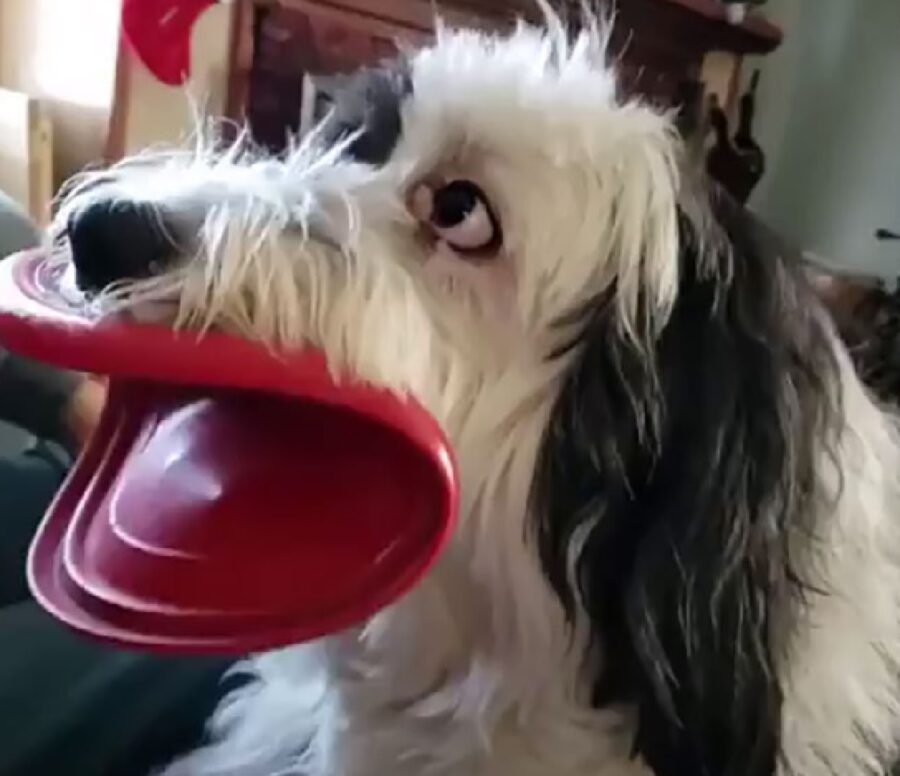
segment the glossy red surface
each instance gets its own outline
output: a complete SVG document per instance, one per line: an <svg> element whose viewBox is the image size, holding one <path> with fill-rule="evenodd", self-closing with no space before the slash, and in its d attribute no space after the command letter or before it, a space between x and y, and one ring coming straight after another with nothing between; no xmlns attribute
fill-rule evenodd
<svg viewBox="0 0 900 776"><path fill-rule="evenodd" d="M206 9L216 4L217 0L124 0L122 11L122 27L124 35L132 49L148 69L163 83L174 86L183 84L190 73L191 45L191 35L194 24Z"/></svg>
<svg viewBox="0 0 900 776"><path fill-rule="evenodd" d="M25 254L0 265L0 341L24 354L72 367L111 375L110 397L98 429L57 496L38 533L29 558L29 579L37 599L59 618L83 632L129 646L169 650L243 652L282 646L352 626L402 595L428 570L447 540L455 518L458 485L450 447L437 423L416 402L344 377L334 383L319 351L281 353L223 334L179 335L164 327L93 319L67 306L56 291L59 274L40 254Z"/></svg>

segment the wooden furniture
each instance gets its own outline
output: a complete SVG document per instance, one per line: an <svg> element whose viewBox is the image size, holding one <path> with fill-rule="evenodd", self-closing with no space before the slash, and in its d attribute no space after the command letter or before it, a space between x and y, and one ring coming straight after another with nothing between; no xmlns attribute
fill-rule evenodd
<svg viewBox="0 0 900 776"><path fill-rule="evenodd" d="M0 89L0 189L17 201L38 224L46 225L49 219L51 202L53 194L52 127L45 105L39 100L19 92L4 89Z"/></svg>
<svg viewBox="0 0 900 776"><path fill-rule="evenodd" d="M724 6L715 0L622 0L618 5L618 29L613 41L613 50L623 50L622 71L627 87L634 91L668 104L675 104L683 95L685 85L703 77L705 65L723 65L731 79L727 93L718 95L723 104L730 105L736 99L741 58L746 55L770 53L780 44L782 35L780 30L760 16L751 16L741 25L732 24L726 19ZM709 59L712 53L725 53L728 57Z"/></svg>
<svg viewBox="0 0 900 776"><path fill-rule="evenodd" d="M302 117L310 115L315 76L352 70L390 56L398 44L426 42L433 33L433 3L429 0L235 0L227 115L237 120L247 119L259 143L276 150L284 146L287 136L301 132ZM719 58L716 76L728 93L718 95L727 106L736 96L741 56L771 52L781 41L781 31L760 17L752 16L741 25L730 25L718 0L619 0L611 53L621 64L623 87L666 105L676 105L696 97L697 84L707 73L711 52L726 52L726 59ZM447 0L440 4L441 16L450 24L497 28L508 26L517 15L535 18L535 4L526 0Z"/></svg>

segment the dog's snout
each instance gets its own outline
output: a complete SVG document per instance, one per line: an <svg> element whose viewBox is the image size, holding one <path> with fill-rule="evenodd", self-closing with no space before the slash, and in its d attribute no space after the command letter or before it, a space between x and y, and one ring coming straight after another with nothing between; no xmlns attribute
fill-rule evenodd
<svg viewBox="0 0 900 776"><path fill-rule="evenodd" d="M68 234L78 285L82 290L99 291L115 281L144 278L150 275L167 260L174 250L172 238L158 209L147 203L120 201L99 201L91 204L72 214L68 222Z"/></svg>

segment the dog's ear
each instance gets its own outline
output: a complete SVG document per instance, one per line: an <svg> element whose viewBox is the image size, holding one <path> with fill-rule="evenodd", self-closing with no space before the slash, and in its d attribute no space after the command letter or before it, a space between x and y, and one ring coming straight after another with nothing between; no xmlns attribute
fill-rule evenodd
<svg viewBox="0 0 900 776"><path fill-rule="evenodd" d="M837 411L831 387L837 379L830 326L797 266L769 252L740 210L721 202L717 214L727 239L704 247L687 218L681 220L678 294L667 323L648 350L622 336L611 296L597 301L586 317L572 367L554 407L537 467L532 498L537 546L544 571L573 621L585 617L592 633L591 670L596 705L623 703L635 706L638 717L635 747L659 776L771 776L777 754L781 694L775 670L777 648L771 638L777 606L787 588L804 584L792 568L787 536L815 531L816 464L828 444L828 431Z"/></svg>
<svg viewBox="0 0 900 776"><path fill-rule="evenodd" d="M673 128L667 119L642 106L634 105L621 108L616 122L608 127L607 149L596 162L600 181L591 221L593 228L605 236L597 261L607 275L600 284L616 283L616 294L609 302L614 306L617 328L628 338L637 343L656 332L660 323L668 317L677 294L678 271L671 254L678 243L678 216L672 204L677 199L679 146L672 136Z"/></svg>

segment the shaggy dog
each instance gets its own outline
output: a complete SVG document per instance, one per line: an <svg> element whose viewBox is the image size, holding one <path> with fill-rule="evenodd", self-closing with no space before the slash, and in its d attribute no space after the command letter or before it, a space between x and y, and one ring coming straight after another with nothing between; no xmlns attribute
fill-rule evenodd
<svg viewBox="0 0 900 776"><path fill-rule="evenodd" d="M58 220L71 246L79 285L105 304L200 329L214 326L285 347L314 342L334 364L376 384L412 394L440 420L456 447L462 486L460 523L450 547L418 588L355 630L248 660L249 682L225 700L212 721L209 744L169 767L168 773L251 776L871 776L888 772L899 741L900 455L894 423L869 397L799 266L769 250L742 212L698 187L685 171L672 117L621 95L605 56L606 26L589 20L575 37L548 11L546 30L521 25L506 37L440 29L435 45L352 81L325 122L284 158L266 158L243 145L141 156L79 180L63 203Z"/></svg>

